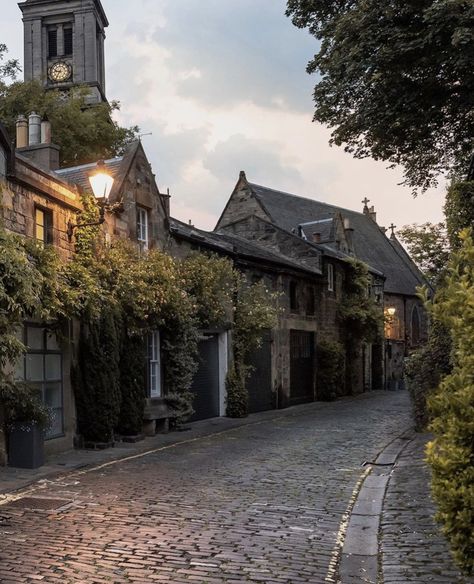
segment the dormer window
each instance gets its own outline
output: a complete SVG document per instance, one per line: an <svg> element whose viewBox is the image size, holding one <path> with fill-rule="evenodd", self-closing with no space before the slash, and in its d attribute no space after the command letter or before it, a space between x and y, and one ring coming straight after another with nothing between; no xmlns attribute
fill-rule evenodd
<svg viewBox="0 0 474 584"><path fill-rule="evenodd" d="M137 206L137 239L140 244L142 249L148 249L149 242L148 227L148 212L145 208Z"/></svg>

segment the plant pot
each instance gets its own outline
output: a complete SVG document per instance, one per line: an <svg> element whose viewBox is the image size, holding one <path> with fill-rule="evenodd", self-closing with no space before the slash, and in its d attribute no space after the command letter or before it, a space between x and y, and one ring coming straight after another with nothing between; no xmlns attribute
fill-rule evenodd
<svg viewBox="0 0 474 584"><path fill-rule="evenodd" d="M44 464L44 431L36 425L28 427L18 425L9 431L9 445L8 454L9 466L20 468L33 469L40 467Z"/></svg>

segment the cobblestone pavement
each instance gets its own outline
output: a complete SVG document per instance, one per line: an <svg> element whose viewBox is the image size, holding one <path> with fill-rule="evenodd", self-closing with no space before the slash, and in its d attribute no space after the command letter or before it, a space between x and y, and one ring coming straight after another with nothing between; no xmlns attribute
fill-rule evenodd
<svg viewBox="0 0 474 584"><path fill-rule="evenodd" d="M401 455L395 467L386 492L381 525L381 546L384 584L456 584L473 583L474 579L463 578L454 565L449 552L447 544L433 518L435 507L427 488L430 478L429 470L424 461L424 448L429 438L425 435L417 435Z"/></svg>
<svg viewBox="0 0 474 584"><path fill-rule="evenodd" d="M0 507L0 580L3 584L24 582L67 583L196 583L205 584L249 582L323 584L337 581L333 568L335 555L339 551L338 534L355 486L363 473L362 462L373 459L382 448L410 425L408 398L405 392L375 392L329 404L310 404L276 413L277 417L165 449L160 452L92 470L77 472L40 484L29 497L48 498L54 510L39 510L40 503L23 499Z"/></svg>

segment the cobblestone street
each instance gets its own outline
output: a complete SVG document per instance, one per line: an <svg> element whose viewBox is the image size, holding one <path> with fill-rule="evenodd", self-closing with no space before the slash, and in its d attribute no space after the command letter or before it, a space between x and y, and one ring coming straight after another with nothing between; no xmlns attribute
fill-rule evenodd
<svg viewBox="0 0 474 584"><path fill-rule="evenodd" d="M406 392L376 392L330 404L311 404L276 413L273 419L260 420L256 415L248 425L166 448L161 451L95 469L76 472L42 483L26 495L50 500L43 503L49 510L24 498L0 507L0 582L92 583L153 582L214 584L245 582L325 584L338 581L336 562L340 551L341 535L356 486L365 470L360 464L372 460L388 443L411 426ZM398 575L388 568L386 584L458 582L454 573L443 570L439 580L422 576L408 580L402 568ZM384 525L384 553L399 561L404 549L393 549L396 532L388 515ZM402 475L391 487L389 512L400 520L397 510L404 492L396 486L406 481ZM426 548L418 553L433 556ZM420 482L427 480L422 469Z"/></svg>

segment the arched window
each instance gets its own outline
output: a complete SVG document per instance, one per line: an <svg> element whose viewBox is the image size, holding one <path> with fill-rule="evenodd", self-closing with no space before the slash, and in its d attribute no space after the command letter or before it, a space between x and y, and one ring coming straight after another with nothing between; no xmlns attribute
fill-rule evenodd
<svg viewBox="0 0 474 584"><path fill-rule="evenodd" d="M412 345L417 346L420 342L420 317L418 307L415 305L412 311L411 326L411 337Z"/></svg>

